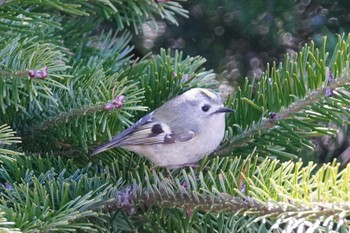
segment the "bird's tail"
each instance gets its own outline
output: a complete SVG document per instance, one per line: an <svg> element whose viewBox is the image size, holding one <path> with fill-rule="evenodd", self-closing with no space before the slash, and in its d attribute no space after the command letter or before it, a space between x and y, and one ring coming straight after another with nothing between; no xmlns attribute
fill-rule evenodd
<svg viewBox="0 0 350 233"><path fill-rule="evenodd" d="M100 153L108 150L118 146L118 141L111 140L111 141L98 147L92 152L91 156L92 156L96 155Z"/></svg>

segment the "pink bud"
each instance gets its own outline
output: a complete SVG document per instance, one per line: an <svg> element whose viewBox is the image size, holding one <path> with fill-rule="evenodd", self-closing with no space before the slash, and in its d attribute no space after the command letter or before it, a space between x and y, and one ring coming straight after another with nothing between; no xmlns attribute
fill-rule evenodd
<svg viewBox="0 0 350 233"><path fill-rule="evenodd" d="M29 70L28 73L29 77L32 78L43 79L47 77L48 75L48 71L47 73L48 67L46 66L44 67L40 70Z"/></svg>
<svg viewBox="0 0 350 233"><path fill-rule="evenodd" d="M9 183L5 182L4 185L5 189L13 190L13 188Z"/></svg>
<svg viewBox="0 0 350 233"><path fill-rule="evenodd" d="M30 78L34 78L36 74L36 71L32 70L30 70L29 69L28 74Z"/></svg>
<svg viewBox="0 0 350 233"><path fill-rule="evenodd" d="M270 119L274 120L278 120L278 118L279 118L277 113L275 112L270 112L269 115Z"/></svg>
<svg viewBox="0 0 350 233"><path fill-rule="evenodd" d="M121 108L123 104L122 102L124 101L125 97L124 95L121 95L117 97L112 101L112 103L115 107L116 108Z"/></svg>
<svg viewBox="0 0 350 233"><path fill-rule="evenodd" d="M119 95L121 96L117 97L118 100L122 102L124 101L125 97L124 95Z"/></svg>
<svg viewBox="0 0 350 233"><path fill-rule="evenodd" d="M326 88L325 93L327 97L332 97L334 93L333 94L333 89L331 88Z"/></svg>
<svg viewBox="0 0 350 233"><path fill-rule="evenodd" d="M125 96L123 95L121 95L117 97L112 101L105 105L105 110L117 109L122 107L123 106L123 102L125 98Z"/></svg>
<svg viewBox="0 0 350 233"><path fill-rule="evenodd" d="M46 78L47 76L47 72L44 70L38 70L36 73L35 78L42 79Z"/></svg>
<svg viewBox="0 0 350 233"><path fill-rule="evenodd" d="M122 106L122 102L117 99L114 99L116 100L112 100L114 101L112 102L116 109L117 108L121 108Z"/></svg>
<svg viewBox="0 0 350 233"><path fill-rule="evenodd" d="M42 78L46 78L48 76L47 69L46 70L42 70Z"/></svg>
<svg viewBox="0 0 350 233"><path fill-rule="evenodd" d="M104 107L105 110L108 111L113 109L116 107L111 103L107 103Z"/></svg>

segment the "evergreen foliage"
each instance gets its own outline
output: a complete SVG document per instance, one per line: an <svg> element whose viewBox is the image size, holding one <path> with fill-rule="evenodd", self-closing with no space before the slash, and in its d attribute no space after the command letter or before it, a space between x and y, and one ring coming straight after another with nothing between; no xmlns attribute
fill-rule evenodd
<svg viewBox="0 0 350 233"><path fill-rule="evenodd" d="M126 232L130 231L155 232L340 232L349 232L350 166L341 167L337 161L321 165L311 162L314 148L313 139L322 135L335 136L338 128L348 124L350 112L349 82L350 36L339 36L337 46L331 51L326 51L326 38L321 48L317 48L312 42L295 55L286 55L284 63L271 65L263 75L253 81L246 80L243 86L227 99L226 104L236 109L236 113L228 116L225 140L215 153L202 160L198 169L186 168L170 171L163 168L152 169L152 164L143 157L121 149L108 151L96 157L90 157L90 150L100 143L106 141L150 110L155 109L169 99L193 87L217 88L216 76L202 67L206 59L199 57L185 57L180 51L162 50L157 54L142 58L134 57L130 31L138 33L141 23L162 18L176 24L176 16L187 16L187 11L176 1L125 1L121 0L75 1L13 1L0 2L0 109L0 232ZM110 109L107 105L120 96L126 97L121 106Z"/></svg>

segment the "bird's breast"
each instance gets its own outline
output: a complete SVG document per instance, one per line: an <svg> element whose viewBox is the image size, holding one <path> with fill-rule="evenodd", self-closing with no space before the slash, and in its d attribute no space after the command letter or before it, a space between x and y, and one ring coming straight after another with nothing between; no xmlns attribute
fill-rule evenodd
<svg viewBox="0 0 350 233"><path fill-rule="evenodd" d="M212 152L218 147L220 143L223 138L225 129L225 121L222 125L217 122L214 124L208 125L208 127L201 128L196 134L196 136L191 139L187 141L170 143L163 143L147 145L134 145L122 146L125 148L132 151L140 154L151 160L156 166L169 167L169 168L180 167L184 165L192 164L196 163L204 157Z"/></svg>

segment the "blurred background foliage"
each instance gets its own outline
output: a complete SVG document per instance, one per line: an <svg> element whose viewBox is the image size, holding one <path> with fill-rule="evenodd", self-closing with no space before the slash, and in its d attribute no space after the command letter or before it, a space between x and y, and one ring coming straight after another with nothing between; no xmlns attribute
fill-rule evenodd
<svg viewBox="0 0 350 233"><path fill-rule="evenodd" d="M137 39L137 49L142 55L151 52L158 53L161 47L180 49L187 55L195 56L200 54L207 59L206 68L213 68L215 72L220 74L220 78L233 86L242 83L244 77L259 77L266 68L266 64L275 61L281 61L286 53L296 53L303 45L311 40L315 41L317 45L321 44L323 36L328 36L328 46L334 48L337 41L336 34L350 32L350 1L346 0L335 1L331 0L300 0L296 1L258 0L191 0L183 3L184 8L189 10L189 19L179 18L180 27L167 24L162 21L158 21L157 27L153 27L149 24L144 23L142 32Z"/></svg>

